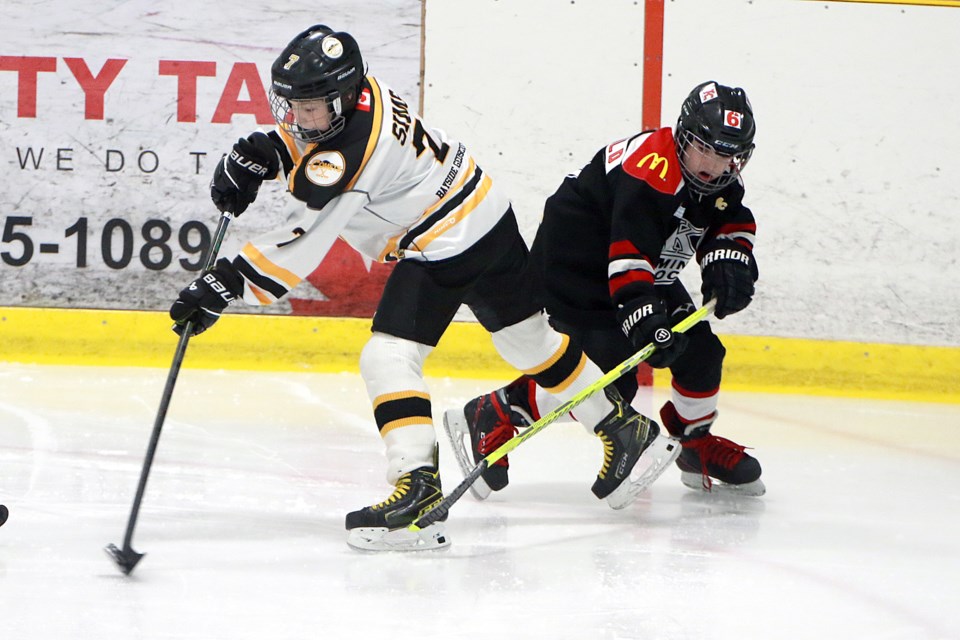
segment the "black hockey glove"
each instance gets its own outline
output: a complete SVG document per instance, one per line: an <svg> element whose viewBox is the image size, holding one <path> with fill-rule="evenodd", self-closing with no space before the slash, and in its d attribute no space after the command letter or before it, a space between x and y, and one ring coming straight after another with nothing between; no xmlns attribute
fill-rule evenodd
<svg viewBox="0 0 960 640"><path fill-rule="evenodd" d="M173 329L178 335L182 335L187 322L193 320L191 336L197 335L208 329L219 319L222 312L231 302L242 294L243 284L242 278L232 263L225 258L220 258L214 268L195 280L187 287L182 290L170 309L170 316L175 322Z"/></svg>
<svg viewBox="0 0 960 640"><path fill-rule="evenodd" d="M657 349L644 361L653 368L665 368L671 366L687 346L688 337L681 333L674 333L671 329L670 319L663 303L659 298L651 296L642 296L622 305L618 310L618 320L625 335L629 338L636 349L641 349L652 342Z"/></svg>
<svg viewBox="0 0 960 640"><path fill-rule="evenodd" d="M229 212L238 216L256 199L261 181L273 179L277 176L280 162L277 151L267 135L261 132L255 132L248 137L239 139L229 154L223 157L215 170L210 186L212 199L216 207L222 212Z"/></svg>
<svg viewBox="0 0 960 640"><path fill-rule="evenodd" d="M715 316L719 319L745 309L750 303L755 291L755 282L758 277L758 270L751 251L735 241L722 239L712 242L706 249L701 262L702 285L701 290L705 302L716 297Z"/></svg>

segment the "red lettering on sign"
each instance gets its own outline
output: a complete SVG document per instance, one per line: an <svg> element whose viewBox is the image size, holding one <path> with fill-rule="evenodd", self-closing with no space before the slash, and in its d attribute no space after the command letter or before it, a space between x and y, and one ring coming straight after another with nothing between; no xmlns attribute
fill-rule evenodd
<svg viewBox="0 0 960 640"><path fill-rule="evenodd" d="M9 56L0 56L0 71L14 71L18 73L18 106L17 116L23 118L35 118L37 114L37 95L38 73L43 72L55 72L57 64L55 57Z"/></svg>
<svg viewBox="0 0 960 640"><path fill-rule="evenodd" d="M160 60L159 65L159 75L176 76L178 80L177 109L177 122L196 122L197 116L197 77L214 77L216 73L216 62Z"/></svg>
<svg viewBox="0 0 960 640"><path fill-rule="evenodd" d="M104 94L125 65L128 60L122 59L108 59L96 77L91 73L88 66L82 58L63 58L85 94L85 119L92 120L104 120Z"/></svg>
<svg viewBox="0 0 960 640"><path fill-rule="evenodd" d="M228 78L212 119L212 123L230 123L232 116L237 113L254 115L258 124L272 124L274 121L268 100L256 65L252 63L235 63ZM242 101L239 96L245 85L250 99Z"/></svg>

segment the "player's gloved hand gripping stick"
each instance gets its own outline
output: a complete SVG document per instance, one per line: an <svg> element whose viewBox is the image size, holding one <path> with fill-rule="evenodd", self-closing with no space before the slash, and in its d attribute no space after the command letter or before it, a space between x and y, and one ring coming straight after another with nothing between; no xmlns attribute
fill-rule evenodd
<svg viewBox="0 0 960 640"><path fill-rule="evenodd" d="M440 520L482 474L488 468L497 461L508 454L528 439L541 431L556 420L572 411L587 398L600 391L645 360L657 349L651 342L586 388L512 438L481 460L476 466L453 491L446 495L439 504L409 525L408 530L418 531ZM715 300L711 300L703 306L676 324L671 330L675 333L683 333L708 316L714 308Z"/></svg>
<svg viewBox="0 0 960 640"><path fill-rule="evenodd" d="M193 327L196 320L190 319L183 326L163 393L144 461L138 486L127 526L122 549L113 544L106 545L105 551L116 563L123 573L129 575L144 554L136 552L132 547L132 538L144 492L162 428L189 339L194 334ZM233 213L224 212L220 219L208 254L203 265L202 274L212 269Z"/></svg>

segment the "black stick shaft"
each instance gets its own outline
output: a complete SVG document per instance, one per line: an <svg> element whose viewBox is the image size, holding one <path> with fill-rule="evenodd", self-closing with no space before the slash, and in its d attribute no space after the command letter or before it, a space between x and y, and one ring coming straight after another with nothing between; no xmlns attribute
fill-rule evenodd
<svg viewBox="0 0 960 640"><path fill-rule="evenodd" d="M487 469L488 465L486 460L481 460L479 464L474 468L466 478L435 507L419 518L415 523L418 528L422 529L433 524L445 516L453 505L462 497L469 488L482 474Z"/></svg>
<svg viewBox="0 0 960 640"><path fill-rule="evenodd" d="M180 337L162 396L143 464L137 490L128 521L123 544L123 553L129 553L132 549L132 540L148 478L172 395L193 327L193 321L187 321ZM215 261L232 216L225 213L220 219L209 251L203 266L203 272L211 269Z"/></svg>

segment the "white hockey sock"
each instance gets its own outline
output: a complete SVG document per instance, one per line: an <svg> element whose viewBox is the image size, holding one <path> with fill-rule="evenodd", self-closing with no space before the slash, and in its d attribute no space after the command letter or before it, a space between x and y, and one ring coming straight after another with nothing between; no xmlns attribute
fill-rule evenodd
<svg viewBox="0 0 960 640"><path fill-rule="evenodd" d="M542 378L549 377L558 380L553 386L545 389L553 398L553 402L541 402L540 391L538 387L537 400L542 414L557 406L557 402L565 402L601 377L604 373L582 353L574 353L570 350L569 337L554 330L549 324L544 313L539 313L492 334L494 344L501 356L513 366L541 382ZM602 392L597 392L576 408L577 419L592 434L594 426L613 410L613 406ZM561 361L574 365L561 372L553 371Z"/></svg>

